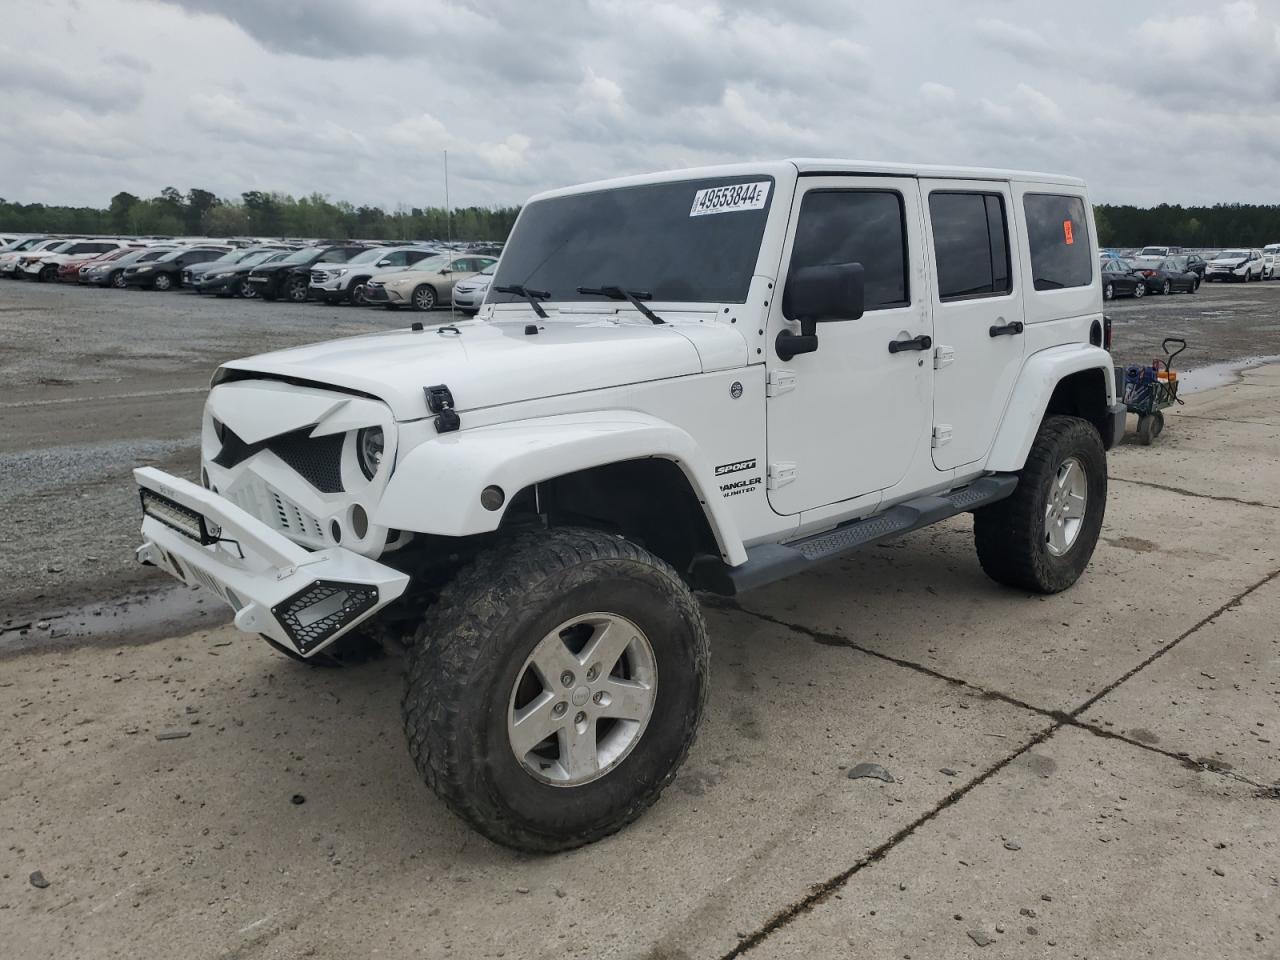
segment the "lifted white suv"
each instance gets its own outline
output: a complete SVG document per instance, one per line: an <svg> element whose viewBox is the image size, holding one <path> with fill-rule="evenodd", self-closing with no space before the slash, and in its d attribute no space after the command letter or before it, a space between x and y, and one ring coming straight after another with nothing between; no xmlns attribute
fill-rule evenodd
<svg viewBox="0 0 1280 960"><path fill-rule="evenodd" d="M423 777L453 810L495 841L526 850L558 850L599 839L637 818L675 776L697 730L707 692L709 640L694 590L732 595L963 512L973 512L978 561L993 579L1046 594L1070 587L1089 563L1103 520L1107 491L1106 451L1123 432L1103 314L1095 233L1085 184L1064 176L803 160L663 173L543 193L522 209L479 317L271 353L225 365L215 374L203 421L201 484L138 468L144 514L140 560L215 592L235 610L235 624L299 660L331 662L368 637L375 616L389 638L411 634L403 712L411 753Z"/></svg>

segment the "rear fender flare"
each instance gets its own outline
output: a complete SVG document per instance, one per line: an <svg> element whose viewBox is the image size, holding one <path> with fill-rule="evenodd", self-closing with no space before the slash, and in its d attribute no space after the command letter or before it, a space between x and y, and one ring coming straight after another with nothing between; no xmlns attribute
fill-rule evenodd
<svg viewBox="0 0 1280 960"><path fill-rule="evenodd" d="M1106 384L1108 406L1117 403L1112 357L1105 349L1082 344L1073 344L1049 348L1032 355L1024 364L993 445L987 468L996 471L1019 471L1023 467L1056 387L1066 377L1087 370L1101 369Z"/></svg>

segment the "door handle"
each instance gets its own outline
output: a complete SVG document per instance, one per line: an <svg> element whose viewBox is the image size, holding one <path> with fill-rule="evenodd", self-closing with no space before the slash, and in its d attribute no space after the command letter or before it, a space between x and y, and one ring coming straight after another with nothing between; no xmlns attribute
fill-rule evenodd
<svg viewBox="0 0 1280 960"><path fill-rule="evenodd" d="M989 328L989 336L993 338L1000 336L1011 335L1018 335L1023 333L1024 325L1022 321L1015 321L1001 325L994 325Z"/></svg>
<svg viewBox="0 0 1280 960"><path fill-rule="evenodd" d="M923 351L932 348L932 340L930 336L926 335L920 335L916 337L908 339L890 341L888 347L889 353L894 354L906 351Z"/></svg>

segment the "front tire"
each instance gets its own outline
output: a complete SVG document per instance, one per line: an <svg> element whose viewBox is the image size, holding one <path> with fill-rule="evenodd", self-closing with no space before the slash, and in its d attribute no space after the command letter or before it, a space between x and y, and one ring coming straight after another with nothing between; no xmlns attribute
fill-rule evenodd
<svg viewBox="0 0 1280 960"><path fill-rule="evenodd" d="M1134 298L1140 298L1144 297L1147 291L1145 281L1141 281L1134 288Z"/></svg>
<svg viewBox="0 0 1280 960"><path fill-rule="evenodd" d="M1166 279L1163 283L1161 289L1161 293L1164 295L1170 295L1172 292L1172 284L1170 280Z"/></svg>
<svg viewBox="0 0 1280 960"><path fill-rule="evenodd" d="M1109 282L1104 285L1103 296L1105 301L1110 301L1114 299L1114 287L1113 283Z"/></svg>
<svg viewBox="0 0 1280 960"><path fill-rule="evenodd" d="M1049 416L1042 422L1012 497L974 512L974 532L979 562L989 577L999 583L1038 593L1055 594L1073 585L1089 563L1102 527L1107 491L1106 453L1096 427L1077 417Z"/></svg>
<svg viewBox="0 0 1280 960"><path fill-rule="evenodd" d="M126 285L123 270L116 270L111 273L107 285L115 289L125 289Z"/></svg>
<svg viewBox="0 0 1280 960"><path fill-rule="evenodd" d="M159 273L154 278L152 282L152 289L164 292L170 290L173 284L172 279L167 273Z"/></svg>
<svg viewBox="0 0 1280 960"><path fill-rule="evenodd" d="M299 278L291 278L286 287L286 295L288 300L293 303L305 303L309 297L308 284L306 280Z"/></svg>
<svg viewBox="0 0 1280 960"><path fill-rule="evenodd" d="M674 778L696 734L707 694L709 649L705 624L691 592L670 566L631 542L596 530L565 528L523 536L491 549L447 587L413 639L402 708L410 750L421 775L448 807L493 842L534 853L564 850L599 840L635 820Z"/></svg>

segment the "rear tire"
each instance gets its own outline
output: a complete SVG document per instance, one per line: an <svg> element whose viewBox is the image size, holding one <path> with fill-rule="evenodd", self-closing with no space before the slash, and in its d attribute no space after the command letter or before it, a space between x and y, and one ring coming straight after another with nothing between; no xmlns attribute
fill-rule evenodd
<svg viewBox="0 0 1280 960"><path fill-rule="evenodd" d="M1166 279L1163 283L1161 289L1161 293L1164 295L1170 295L1172 292L1172 284L1170 280Z"/></svg>
<svg viewBox="0 0 1280 960"><path fill-rule="evenodd" d="M1134 297L1139 299L1145 296L1147 291L1145 281L1141 281L1134 287Z"/></svg>
<svg viewBox="0 0 1280 960"><path fill-rule="evenodd" d="M1110 281L1104 285L1103 296L1105 301L1110 301L1114 299L1114 286Z"/></svg>
<svg viewBox="0 0 1280 960"><path fill-rule="evenodd" d="M423 311L429 311L435 308L437 301L437 297L435 289L428 284L421 284L412 291L411 298L411 303L416 310Z"/></svg>
<svg viewBox="0 0 1280 960"><path fill-rule="evenodd" d="M565 850L601 839L638 818L674 778L696 734L707 694L709 650L705 624L692 593L670 566L629 541L596 530L564 528L526 535L490 549L455 579L427 614L411 645L403 714L410 751L421 775L450 809L496 843L535 853ZM521 737L519 725L527 719L538 723L533 738ZM638 720L610 717L623 707ZM598 661L586 651L603 648Z"/></svg>
<svg viewBox="0 0 1280 960"><path fill-rule="evenodd" d="M286 295L288 300L293 303L305 303L309 297L308 282L303 279L294 277L290 279L286 287Z"/></svg>
<svg viewBox="0 0 1280 960"><path fill-rule="evenodd" d="M980 565L990 578L1005 585L1043 594L1061 592L1076 582L1092 557L1104 518L1107 489L1106 455L1099 432L1092 424L1078 417L1048 416L1039 429L1012 497L974 512L974 535ZM1065 478L1068 485L1076 484L1075 469L1082 473L1086 502L1074 513L1060 509L1068 498L1059 498L1064 469L1070 467ZM1055 524L1068 531L1069 543L1053 543L1051 529Z"/></svg>

